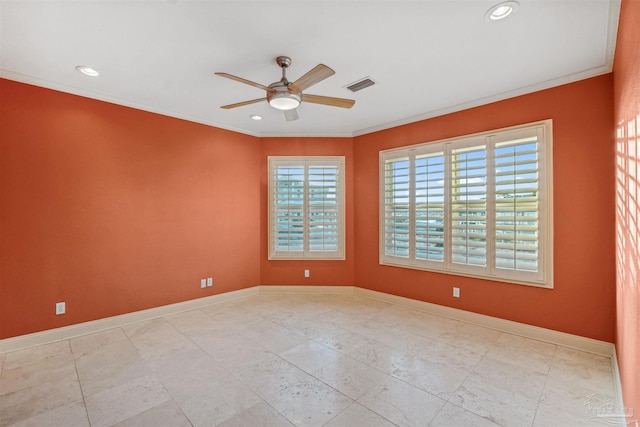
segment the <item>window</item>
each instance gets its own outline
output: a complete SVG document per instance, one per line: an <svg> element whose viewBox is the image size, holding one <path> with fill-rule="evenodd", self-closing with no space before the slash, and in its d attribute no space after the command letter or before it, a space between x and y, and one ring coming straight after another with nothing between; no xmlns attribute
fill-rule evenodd
<svg viewBox="0 0 640 427"><path fill-rule="evenodd" d="M436 271L553 288L552 241L552 144L551 120L463 137L389 150L380 152L380 264Z"/></svg>
<svg viewBox="0 0 640 427"><path fill-rule="evenodd" d="M344 259L344 157L269 157L269 259Z"/></svg>

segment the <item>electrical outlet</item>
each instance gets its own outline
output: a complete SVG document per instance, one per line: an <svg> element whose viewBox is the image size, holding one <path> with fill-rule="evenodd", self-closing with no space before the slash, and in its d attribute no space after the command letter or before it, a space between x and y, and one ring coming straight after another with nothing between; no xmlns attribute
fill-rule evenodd
<svg viewBox="0 0 640 427"><path fill-rule="evenodd" d="M213 285L213 281L212 277L208 277L210 278L207 278L207 287L211 287Z"/></svg>
<svg viewBox="0 0 640 427"><path fill-rule="evenodd" d="M304 277L306 277L306 278L310 277L310 270L306 269L304 271Z"/></svg>
<svg viewBox="0 0 640 427"><path fill-rule="evenodd" d="M205 288L207 285L207 279L201 279L200 283L200 287L203 288Z"/></svg>
<svg viewBox="0 0 640 427"><path fill-rule="evenodd" d="M460 298L460 288L456 287L453 287L453 297Z"/></svg>
<svg viewBox="0 0 640 427"><path fill-rule="evenodd" d="M65 314L66 310L66 303L64 302L60 302L56 303L56 315L58 315Z"/></svg>

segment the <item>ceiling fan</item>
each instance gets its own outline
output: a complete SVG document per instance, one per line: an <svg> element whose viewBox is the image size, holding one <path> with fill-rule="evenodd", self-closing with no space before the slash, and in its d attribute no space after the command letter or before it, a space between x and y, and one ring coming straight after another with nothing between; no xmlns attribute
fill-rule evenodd
<svg viewBox="0 0 640 427"><path fill-rule="evenodd" d="M276 57L276 63L282 68L282 79L267 86L257 83L227 73L215 72L216 75L234 80L266 91L266 97L222 106L221 109L230 109L260 102L266 100L272 107L283 111L287 121L298 120L298 115L296 108L303 102L312 103L344 108L350 108L355 104L355 100L307 94L301 93L306 89L333 75L335 71L323 64L319 64L294 82L289 82L286 77L286 70L291 64L291 58L284 56Z"/></svg>

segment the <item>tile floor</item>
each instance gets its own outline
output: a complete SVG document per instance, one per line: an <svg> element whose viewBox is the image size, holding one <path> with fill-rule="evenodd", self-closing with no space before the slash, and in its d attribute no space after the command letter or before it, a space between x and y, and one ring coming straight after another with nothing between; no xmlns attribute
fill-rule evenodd
<svg viewBox="0 0 640 427"><path fill-rule="evenodd" d="M252 426L355 426L359 427L406 426L598 426L592 407L615 395L610 359L356 296L263 295L138 323L85 336L0 355L0 426Z"/></svg>

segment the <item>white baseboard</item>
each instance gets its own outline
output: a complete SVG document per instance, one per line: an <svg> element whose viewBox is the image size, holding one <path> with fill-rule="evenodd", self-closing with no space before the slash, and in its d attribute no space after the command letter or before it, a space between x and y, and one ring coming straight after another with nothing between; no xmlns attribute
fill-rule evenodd
<svg viewBox="0 0 640 427"><path fill-rule="evenodd" d="M357 295L380 301L398 305L521 336L564 346L613 358L616 349L613 344L579 336L511 321L421 301L351 286L273 286L263 285L149 309L78 324L0 340L0 354L8 352L97 332L112 328L212 305L240 299L259 294L266 295L288 294L313 295L331 294L338 295Z"/></svg>
<svg viewBox="0 0 640 427"><path fill-rule="evenodd" d="M507 320L444 306L407 298L361 288L355 287L354 294L380 301L403 306L441 316L521 336L568 347L612 358L615 348L614 344L580 336Z"/></svg>
<svg viewBox="0 0 640 427"><path fill-rule="evenodd" d="M156 318L235 300L259 294L259 286L248 288L167 305L120 315L34 333L0 340L0 354L57 341L69 339L141 321L150 320Z"/></svg>
<svg viewBox="0 0 640 427"><path fill-rule="evenodd" d="M312 295L325 295L329 294L342 295L354 295L354 286L320 286L298 285L286 285L282 286L270 285L260 285L260 294L268 295L273 294L289 294Z"/></svg>

